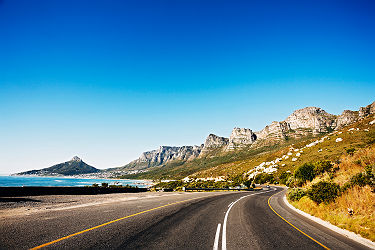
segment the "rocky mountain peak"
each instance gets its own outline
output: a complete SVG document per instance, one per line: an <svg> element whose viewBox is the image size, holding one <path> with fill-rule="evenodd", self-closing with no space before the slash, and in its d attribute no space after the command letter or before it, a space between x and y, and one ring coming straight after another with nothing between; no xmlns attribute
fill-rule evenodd
<svg viewBox="0 0 375 250"><path fill-rule="evenodd" d="M358 111L344 110L342 114L337 117L337 122L335 130L336 128L336 130L355 122L358 121Z"/></svg>
<svg viewBox="0 0 375 250"><path fill-rule="evenodd" d="M329 128L336 127L336 116L328 113L324 110L320 108L316 107L305 107L307 108L300 109L293 112L285 121L288 125L291 130L297 130L310 129L313 134L324 132L328 132Z"/></svg>
<svg viewBox="0 0 375 250"><path fill-rule="evenodd" d="M229 139L227 138L218 136L214 134L209 134L205 141L203 150L210 150L208 149L219 148L228 145L229 141Z"/></svg>
<svg viewBox="0 0 375 250"><path fill-rule="evenodd" d="M359 118L363 118L369 115L374 114L375 114L375 100L372 104L368 105L365 107L361 107L359 111Z"/></svg>
<svg viewBox="0 0 375 250"><path fill-rule="evenodd" d="M74 156L71 161L79 162L83 160L77 156Z"/></svg>
<svg viewBox="0 0 375 250"><path fill-rule="evenodd" d="M237 127L232 130L232 131L227 148L229 150L236 149L234 148L250 145L254 142L257 138L256 134L253 133L251 129L245 128L237 128Z"/></svg>
<svg viewBox="0 0 375 250"><path fill-rule="evenodd" d="M285 139L286 135L286 134L290 129L288 124L284 121L281 122L273 121L271 124L266 126L265 128L258 132L256 132L257 138L259 140L270 139L274 140Z"/></svg>

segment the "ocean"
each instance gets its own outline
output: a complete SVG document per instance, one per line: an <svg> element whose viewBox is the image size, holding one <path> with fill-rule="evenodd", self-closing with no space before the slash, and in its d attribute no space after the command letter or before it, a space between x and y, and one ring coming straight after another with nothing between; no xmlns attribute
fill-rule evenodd
<svg viewBox="0 0 375 250"><path fill-rule="evenodd" d="M0 176L0 187L4 187L29 186L89 186L96 183L96 184L107 183L110 185L116 184L117 185L125 185L127 184L132 186L143 187L148 187L152 184L150 181L140 180L134 180L120 179L122 180L114 179L90 179L76 178L60 177L56 177L18 176Z"/></svg>

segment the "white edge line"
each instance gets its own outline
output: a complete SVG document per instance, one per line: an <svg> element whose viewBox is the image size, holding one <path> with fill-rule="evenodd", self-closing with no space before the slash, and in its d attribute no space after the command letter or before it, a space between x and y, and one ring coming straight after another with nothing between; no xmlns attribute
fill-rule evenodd
<svg viewBox="0 0 375 250"><path fill-rule="evenodd" d="M244 196L241 197L232 203L230 205L225 215L223 224L222 237L222 250L226 250L227 249L226 244L226 228L228 216L231 209L238 201L242 199L250 196L273 191L275 190L268 190L270 191L261 192L248 195Z"/></svg>
<svg viewBox="0 0 375 250"><path fill-rule="evenodd" d="M213 249L214 250L218 250L219 240L220 234L221 224L219 223L217 227L215 238Z"/></svg>
<svg viewBox="0 0 375 250"><path fill-rule="evenodd" d="M351 239L352 240L371 248L375 249L375 243L368 239L364 238L358 234L338 227L332 224L317 217L311 215L292 206L287 200L285 195L284 194L283 200L286 205L291 209L300 214L321 225L326 227L331 230L342 235Z"/></svg>

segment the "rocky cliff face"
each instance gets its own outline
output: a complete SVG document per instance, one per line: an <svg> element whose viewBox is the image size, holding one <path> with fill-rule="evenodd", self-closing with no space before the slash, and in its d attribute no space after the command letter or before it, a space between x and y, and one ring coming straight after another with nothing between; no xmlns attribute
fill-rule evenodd
<svg viewBox="0 0 375 250"><path fill-rule="evenodd" d="M375 102L373 102L373 103L365 107L361 107L359 111L359 118L363 118L369 115L374 114L375 114Z"/></svg>
<svg viewBox="0 0 375 250"><path fill-rule="evenodd" d="M295 111L283 121L279 122L275 121L268 125L262 130L256 133L258 138L258 142L268 140L266 141L272 142L285 139L289 137L296 138L312 134L325 133L333 130L336 126L336 116L328 113L320 108L314 107L307 107Z"/></svg>
<svg viewBox="0 0 375 250"><path fill-rule="evenodd" d="M243 128L234 128L229 139L227 150L231 150L237 148L247 146L253 144L253 143L257 138L256 134L253 133L251 129Z"/></svg>
<svg viewBox="0 0 375 250"><path fill-rule="evenodd" d="M144 152L139 159L139 161L147 162L152 163L156 163L161 164L171 160L188 160L192 158L196 158L200 153L202 148L202 146L186 146L178 147L162 146L157 150L150 151L148 152Z"/></svg>
<svg viewBox="0 0 375 250"><path fill-rule="evenodd" d="M220 137L216 135L212 134L210 134L206 139L204 145L203 151L205 151L205 152L209 150L223 147L228 145L229 141L229 139L224 137Z"/></svg>
<svg viewBox="0 0 375 250"><path fill-rule="evenodd" d="M171 161L176 160L186 161L191 160L197 158L200 154L203 148L203 144L200 146L184 146L180 147L166 146L160 146L160 149L145 152L136 160L133 161L121 168L121 169L134 170L139 170L154 166L162 165Z"/></svg>
<svg viewBox="0 0 375 250"><path fill-rule="evenodd" d="M342 114L337 117L337 120L336 125L337 125L335 129L341 129L341 128L351 124L357 121L358 121L359 117L359 113L358 111L344 110Z"/></svg>
<svg viewBox="0 0 375 250"><path fill-rule="evenodd" d="M284 139L286 138L286 134L289 130L289 125L285 122L279 122L275 121L268 125L262 130L258 132L256 132L257 138L258 140L273 139L275 140Z"/></svg>
<svg viewBox="0 0 375 250"><path fill-rule="evenodd" d="M293 112L285 121L288 125L289 129L297 131L297 130L301 130L305 129L310 130L314 134L323 133L328 132L336 127L336 116L328 113L320 108L314 107L308 107L306 108L300 109Z"/></svg>

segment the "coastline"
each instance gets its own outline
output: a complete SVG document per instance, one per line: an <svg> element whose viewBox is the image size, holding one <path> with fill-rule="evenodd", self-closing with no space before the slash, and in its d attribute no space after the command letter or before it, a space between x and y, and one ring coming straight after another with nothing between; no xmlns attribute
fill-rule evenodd
<svg viewBox="0 0 375 250"><path fill-rule="evenodd" d="M99 179L118 180L131 180L129 181L138 180L148 182L153 182L153 180L149 179L131 179L109 178L111 177L106 178L92 177L93 178L87 177L83 177L75 175L70 176L58 175L22 175L14 174L10 174L8 175L0 175L0 177L12 176L17 177L43 177L54 178L58 178L77 179Z"/></svg>
<svg viewBox="0 0 375 250"><path fill-rule="evenodd" d="M80 187L86 186L90 186L94 184L108 183L111 185L127 185L143 187L149 187L155 184L152 180L137 180L129 179L107 178L103 178L83 176L50 176L28 175L4 175L0 177L0 187L9 187L32 186L43 186L47 187L64 186Z"/></svg>

